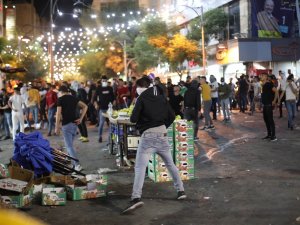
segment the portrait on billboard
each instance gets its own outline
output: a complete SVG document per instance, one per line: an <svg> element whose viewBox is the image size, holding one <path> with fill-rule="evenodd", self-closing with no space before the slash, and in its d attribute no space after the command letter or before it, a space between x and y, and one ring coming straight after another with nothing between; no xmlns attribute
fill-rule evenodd
<svg viewBox="0 0 300 225"><path fill-rule="evenodd" d="M291 3L294 1L270 0L252 0L252 32L254 37L267 38L273 38L290 37L292 32L292 28L294 19L294 4Z"/></svg>

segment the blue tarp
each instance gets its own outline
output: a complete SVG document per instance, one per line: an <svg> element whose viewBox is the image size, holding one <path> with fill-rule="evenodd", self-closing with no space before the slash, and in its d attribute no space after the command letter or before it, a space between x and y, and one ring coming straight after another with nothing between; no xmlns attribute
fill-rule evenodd
<svg viewBox="0 0 300 225"><path fill-rule="evenodd" d="M29 169L34 171L35 177L39 177L42 175L47 174L52 172L52 160L53 162L52 148L51 148L48 140L44 139L40 132L34 132L27 135L23 133L19 133L16 137L14 144L14 153L13 160L14 160L25 169Z"/></svg>

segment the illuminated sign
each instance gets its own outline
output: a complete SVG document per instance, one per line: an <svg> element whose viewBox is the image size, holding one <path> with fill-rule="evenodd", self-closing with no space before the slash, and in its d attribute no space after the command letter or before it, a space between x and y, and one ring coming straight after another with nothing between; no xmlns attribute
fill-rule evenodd
<svg viewBox="0 0 300 225"><path fill-rule="evenodd" d="M7 8L6 11L6 35L7 39L14 39L15 35L16 25L16 9L14 8Z"/></svg>

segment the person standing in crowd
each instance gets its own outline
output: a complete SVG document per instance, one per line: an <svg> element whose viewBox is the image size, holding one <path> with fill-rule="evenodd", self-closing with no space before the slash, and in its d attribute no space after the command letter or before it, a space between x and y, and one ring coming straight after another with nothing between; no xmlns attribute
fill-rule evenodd
<svg viewBox="0 0 300 225"><path fill-rule="evenodd" d="M228 85L230 86L231 91L229 99L230 103L230 112L234 107L232 106L236 105L234 103L236 102L235 93L235 84L233 82L233 78L230 78L230 81Z"/></svg>
<svg viewBox="0 0 300 225"><path fill-rule="evenodd" d="M210 114L211 106L212 102L211 95L211 88L207 83L205 75L204 77L203 75L200 79L201 90L203 103L203 112L205 121L205 125L201 130L215 129L214 124L213 126L212 120Z"/></svg>
<svg viewBox="0 0 300 225"><path fill-rule="evenodd" d="M218 89L220 101L222 108L224 120L222 121L227 122L228 122L232 119L230 119L229 105L230 105L229 98L231 93L231 89L229 85L225 83L225 82L224 78L221 78L221 83Z"/></svg>
<svg viewBox="0 0 300 225"><path fill-rule="evenodd" d="M280 97L282 93L284 93L279 104L279 118L282 118L283 117L283 113L282 108L284 102L285 104L285 98L286 100L285 95L284 89L286 86L286 77L284 73L280 69L279 74L279 75L278 79L279 77L278 88L279 95Z"/></svg>
<svg viewBox="0 0 300 225"><path fill-rule="evenodd" d="M88 95L88 114L91 126L92 125L96 125L97 123L97 112L93 104L93 98L95 94L96 90L96 85L91 81L88 82L89 87ZM99 76L100 78L100 73Z"/></svg>
<svg viewBox="0 0 300 225"><path fill-rule="evenodd" d="M279 98L278 104L282 103L281 102L281 98L283 98L285 94L286 100L285 99L288 115L288 128L292 130L294 129L294 122L296 111L296 103L298 92L297 87L294 81L294 77L293 75L289 75L287 79L286 83L284 87L282 87L282 92Z"/></svg>
<svg viewBox="0 0 300 225"><path fill-rule="evenodd" d="M16 135L18 128L20 128L20 132L24 133L24 123L23 108L22 108L25 103L20 93L20 89L21 88L17 87L15 88L14 89L14 93L9 99L8 104L9 106L12 110L12 118L13 136L13 140L15 140Z"/></svg>
<svg viewBox="0 0 300 225"><path fill-rule="evenodd" d="M62 117L62 131L64 139L65 145L69 155L74 158L78 158L74 148L73 144L76 134L77 130L77 126L81 123L83 119L86 114L88 108L86 104L82 102L77 100L77 98L69 94L68 88L65 86L61 86L59 90L61 92L61 96L58 99L57 106L56 121L55 132L58 136L60 133L60 122ZM73 161L74 169L78 171L83 170L79 162ZM81 113L78 117L77 111L77 107L82 109Z"/></svg>
<svg viewBox="0 0 300 225"><path fill-rule="evenodd" d="M168 97L169 101L170 104L175 113L176 117L177 116L179 115L182 119L183 117L183 100L184 100L183 96L180 95L180 87L177 85L176 85L172 88L175 89L171 92L174 93Z"/></svg>
<svg viewBox="0 0 300 225"><path fill-rule="evenodd" d="M186 78L186 80L185 84L186 88L189 88L190 85L192 80L191 76L188 75Z"/></svg>
<svg viewBox="0 0 300 225"><path fill-rule="evenodd" d="M35 86L30 85L29 88L28 92L27 107L32 115L34 122L34 128L36 129L40 129L40 124L38 123L39 119L38 116L39 118L40 99L41 100L40 94L38 90ZM30 123L29 122L29 127L31 127Z"/></svg>
<svg viewBox="0 0 300 225"><path fill-rule="evenodd" d="M98 128L99 136L99 142L100 144L103 140L102 136L103 132L104 122L105 124L105 118L102 113L106 113L109 107L109 104L115 105L115 98L112 87L108 86L107 78L106 76L102 76L101 84L102 85L97 88L95 97L95 101L97 101L99 109L99 130Z"/></svg>
<svg viewBox="0 0 300 225"><path fill-rule="evenodd" d="M211 92L211 96L212 104L211 109L213 113L213 120L217 120L217 111L218 95L218 89L219 85L214 75L210 75L210 82Z"/></svg>
<svg viewBox="0 0 300 225"><path fill-rule="evenodd" d="M174 93L174 85L172 83L172 79L170 78L168 78L167 83L167 96L169 97L173 95Z"/></svg>
<svg viewBox="0 0 300 225"><path fill-rule="evenodd" d="M256 105L258 105L258 108L260 112L261 110L261 85L259 81L259 78L258 77L254 77L254 80L252 84L250 85L253 85L254 94L254 98L252 103L251 106L251 115L253 115L256 108Z"/></svg>
<svg viewBox="0 0 300 225"><path fill-rule="evenodd" d="M242 74L239 81L239 100L240 112L245 113L245 112L247 109L247 96L249 88L248 85L246 78L244 74Z"/></svg>
<svg viewBox="0 0 300 225"><path fill-rule="evenodd" d="M263 116L264 120L267 130L267 134L268 135L263 138L264 140L277 141L275 130L275 123L273 117L273 107L277 101L278 97L278 92L272 81L272 77L267 75L268 74L264 74L261 76L262 82L262 96L263 112Z"/></svg>
<svg viewBox="0 0 300 225"><path fill-rule="evenodd" d="M48 111L48 136L50 136L52 135L52 131L55 125L55 117L54 119L56 112L57 102L58 96L57 98L57 93L55 92L56 86L51 84L48 84L48 91L46 95L46 108Z"/></svg>
<svg viewBox="0 0 300 225"><path fill-rule="evenodd" d="M83 120L81 122L78 126L81 135L82 136L78 139L84 143L87 142L89 142L88 136L88 132L86 124L86 116L87 118L86 114L83 118ZM80 83L76 83L78 84L76 93L78 94L76 96L78 100L86 104L87 106L88 102L87 94L86 92ZM78 113L80 113L79 111Z"/></svg>
<svg viewBox="0 0 300 225"><path fill-rule="evenodd" d="M117 101L118 109L121 109L126 108L127 100L127 99L130 95L129 88L124 85L124 81L121 79L119 79L119 82L117 90Z"/></svg>
<svg viewBox="0 0 300 225"><path fill-rule="evenodd" d="M184 96L184 119L188 120L189 121L193 121L194 135L194 140L196 140L198 139L198 135L199 119L198 117L200 113L201 107L200 94L198 81L196 80L192 80L192 81L186 92Z"/></svg>
<svg viewBox="0 0 300 225"><path fill-rule="evenodd" d="M136 96L136 79L137 81L136 77L132 76L134 77L131 77L132 85L130 93L131 103L131 104L135 104Z"/></svg>
<svg viewBox="0 0 300 225"><path fill-rule="evenodd" d="M4 140L10 139L11 137L10 133L13 131L12 120L12 115L11 111L12 111L10 107L9 106L9 99L10 97L8 93L7 93L5 88L3 88L2 91L3 98L1 103L2 107L0 107L1 111L2 110L4 118L3 125L4 125L5 135Z"/></svg>
<svg viewBox="0 0 300 225"><path fill-rule="evenodd" d="M163 84L162 84L160 79L159 77L155 77L154 80L154 85L156 85L161 93L162 93L165 98L167 98L167 87Z"/></svg>
<svg viewBox="0 0 300 225"><path fill-rule="evenodd" d="M167 168L173 179L175 187L177 191L177 199L181 200L187 197L184 191L183 183L180 178L179 172L174 163L172 157L169 147L167 133L167 128L173 123L175 116L165 97L159 93L156 86L150 87L151 82L149 78L143 77L137 81L137 89L138 97L130 119L131 123L136 123L137 127L141 134L141 137L137 152L135 164L135 175L133 188L130 205L122 211L122 214L131 212L140 207L144 204L141 199L145 175L146 168L148 164L151 154L156 153L162 158Z"/></svg>

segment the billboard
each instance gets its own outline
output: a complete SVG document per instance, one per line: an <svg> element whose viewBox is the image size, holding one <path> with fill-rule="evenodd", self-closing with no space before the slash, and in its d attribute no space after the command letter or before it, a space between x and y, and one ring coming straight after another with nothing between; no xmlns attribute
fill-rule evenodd
<svg viewBox="0 0 300 225"><path fill-rule="evenodd" d="M252 11L251 15L252 25L252 37L269 38L274 38L291 37L294 19L295 4L295 0L251 0L251 5Z"/></svg>

